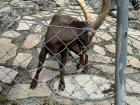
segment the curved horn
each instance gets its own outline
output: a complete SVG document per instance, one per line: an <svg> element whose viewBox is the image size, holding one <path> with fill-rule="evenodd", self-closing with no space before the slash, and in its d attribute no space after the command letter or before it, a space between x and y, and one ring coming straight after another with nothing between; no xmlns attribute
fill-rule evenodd
<svg viewBox="0 0 140 105"><path fill-rule="evenodd" d="M85 20L86 23L89 24L90 24L92 19L91 18L91 14L89 10L87 5L86 5L84 0L75 0L81 8L84 14Z"/></svg>
<svg viewBox="0 0 140 105"><path fill-rule="evenodd" d="M85 22L94 28L94 30L97 30L101 25L105 19L105 18L107 15L110 8L110 6L111 0L102 0L101 8L97 18L95 22L92 22L91 13L87 7L87 5L86 5L84 0L76 0L76 1L81 8L84 14L85 18Z"/></svg>

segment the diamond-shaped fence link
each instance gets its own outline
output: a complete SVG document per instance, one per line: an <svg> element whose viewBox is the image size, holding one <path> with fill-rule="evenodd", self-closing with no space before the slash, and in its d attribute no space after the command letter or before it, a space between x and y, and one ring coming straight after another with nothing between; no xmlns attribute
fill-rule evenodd
<svg viewBox="0 0 140 105"><path fill-rule="evenodd" d="M89 36L83 37L82 36L87 30L92 31L91 27L82 27L87 24L81 22L79 27L70 24L74 21L85 21L84 14L80 7L75 0L1 0L0 3L0 105L114 105L115 89L115 57L116 51L116 26L117 14L116 5L113 0L111 1L111 6L105 13L109 12L109 15L106 16L105 20L92 38L91 42L84 42L85 40L87 41ZM139 0L130 0L129 5L129 17L128 42L127 67L125 71L126 79L126 92L125 103L128 105L140 105L140 71L139 73L140 65L140 43L139 39L140 31L140 11ZM84 0L87 6L86 8L91 12L91 19L95 22L101 7L101 0ZM30 89L30 85L38 69L42 69L38 78L38 83L36 89ZM52 24L53 15L61 16L66 15L73 17L70 22L63 18L58 21L58 24ZM68 23L65 26L62 22ZM50 32L49 31L53 32L53 38ZM63 69L64 71L64 82L63 79ZM45 54L47 50L49 53ZM65 36L64 33L68 33ZM44 59L46 61L40 61ZM84 63L81 61L84 59ZM37 81L36 77L34 81ZM64 86L63 81L65 84L65 89ZM88 43L88 45L84 44Z"/></svg>

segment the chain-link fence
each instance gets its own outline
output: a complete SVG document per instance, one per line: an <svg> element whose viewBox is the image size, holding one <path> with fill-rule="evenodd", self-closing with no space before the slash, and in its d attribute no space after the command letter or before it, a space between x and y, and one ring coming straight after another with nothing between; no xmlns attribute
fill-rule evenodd
<svg viewBox="0 0 140 105"><path fill-rule="evenodd" d="M0 105L114 105L115 103L114 99L118 96L122 98L125 104L130 105L140 105L140 71L139 73L140 65L140 54L139 47L140 43L139 39L140 33L140 12L139 1L135 0L129 1L129 20L127 54L127 67L125 71L119 64L119 69L115 69L116 53L117 52L119 56L119 47L116 52L116 44L118 48L116 33L116 29L118 30L117 35L119 34L119 30L121 26L116 28L118 21L121 22L120 16L118 20L117 16L117 5L112 1L110 5L109 0L1 0L0 3ZM122 85L126 85L126 88L118 85L114 70L123 69L125 73L120 71L116 72L117 76L123 76L119 81L127 81ZM122 96L117 95L118 90L123 88L126 91L120 91ZM124 0L119 0L118 4L122 2ZM127 27L127 18L126 20L126 29ZM103 21L100 27L98 25ZM119 46L122 46L121 40ZM125 38L121 39L125 41ZM114 88L118 86L118 89ZM105 15L109 13L109 15ZM90 23L94 22L94 24Z"/></svg>

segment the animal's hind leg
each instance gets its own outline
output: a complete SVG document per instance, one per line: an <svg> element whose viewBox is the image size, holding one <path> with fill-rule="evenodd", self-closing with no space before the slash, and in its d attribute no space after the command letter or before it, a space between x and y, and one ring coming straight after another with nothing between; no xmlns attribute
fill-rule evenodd
<svg viewBox="0 0 140 105"><path fill-rule="evenodd" d="M86 51L81 52L81 50L78 44L76 44L69 49L75 53L75 54L79 55L80 59L78 64L76 65L77 69L83 68L85 71L87 68L88 58L88 54L87 56Z"/></svg>
<svg viewBox="0 0 140 105"><path fill-rule="evenodd" d="M61 62L59 66L60 68L60 80L59 87L59 91L64 91L65 87L64 76L64 65L66 64L67 58L67 49L65 49L65 50L61 52L61 58L60 62Z"/></svg>
<svg viewBox="0 0 140 105"><path fill-rule="evenodd" d="M84 70L81 72L86 73L87 72L88 66L88 54L87 56L86 51L82 52L80 59L82 61L84 68L83 66Z"/></svg>
<svg viewBox="0 0 140 105"><path fill-rule="evenodd" d="M31 83L30 88L32 89L36 88L38 80L39 75L43 67L43 64L45 60L46 56L46 55L48 52L47 48L44 46L43 46L39 55L39 62L37 67L37 71Z"/></svg>

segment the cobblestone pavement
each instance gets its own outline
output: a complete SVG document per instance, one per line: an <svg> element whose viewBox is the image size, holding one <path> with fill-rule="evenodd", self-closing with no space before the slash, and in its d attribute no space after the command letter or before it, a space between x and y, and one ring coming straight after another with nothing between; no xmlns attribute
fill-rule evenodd
<svg viewBox="0 0 140 105"><path fill-rule="evenodd" d="M60 7L56 7L48 11L42 11L23 16L13 28L0 33L0 81L2 82L0 85L0 94L2 90L3 93L7 95L10 100L9 103L16 103L22 105L50 105L46 103L55 104L57 105L58 103L61 104L70 105L79 103L82 105L93 105L93 102L86 102L67 99L61 97L54 94L50 88L50 83L53 79L59 75L58 69L58 65L57 61L53 59L50 55L47 55L43 70L40 75L38 88L34 90L29 90L29 84L31 81L31 79L36 71L36 66L38 62L38 54L39 54L47 27L50 22L53 15L56 14ZM92 40L94 47L88 51L89 57L89 73L94 74L108 78L113 81L114 80L115 70L114 64L115 58L115 45L116 19L109 16L107 16L105 21L100 28L96 33ZM126 84L128 96L126 98L126 102L131 105L139 105L140 103L140 61L140 29L135 29L129 28L128 36L128 55L126 75L127 75ZM73 6L69 5L65 10L64 8L63 14L72 15L80 20L84 20L83 14L79 7L75 6L73 10ZM66 65L65 69L67 74L75 73L75 62L77 61L77 57L74 53L70 52L69 62ZM113 97L109 99L94 103L94 105L108 105L113 103ZM98 16L90 7L90 9L93 14L93 19ZM75 61L71 60L75 57ZM46 81L48 85L44 84ZM18 98L20 100L14 100ZM7 103L7 105L12 105L8 103Z"/></svg>

